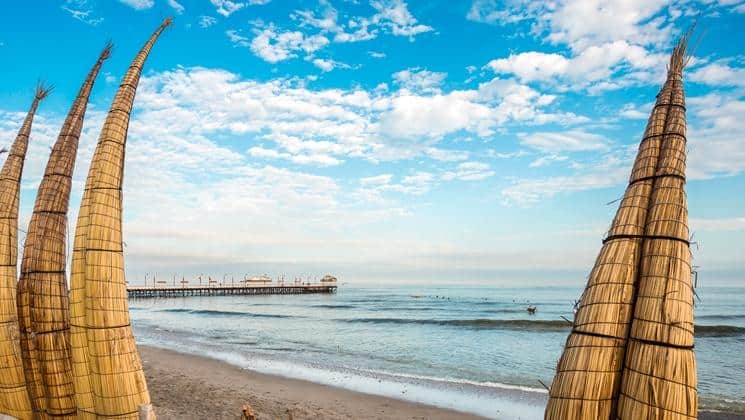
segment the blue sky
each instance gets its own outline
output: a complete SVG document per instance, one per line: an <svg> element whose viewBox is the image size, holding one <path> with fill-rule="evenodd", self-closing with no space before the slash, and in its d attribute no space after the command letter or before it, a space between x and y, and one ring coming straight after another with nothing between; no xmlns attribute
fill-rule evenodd
<svg viewBox="0 0 745 420"><path fill-rule="evenodd" d="M92 95L75 176L70 220L74 220L93 148L119 79L143 42L166 15L176 20L154 48L138 91L127 150L125 213L127 269L133 283L152 272L162 277L259 273L315 276L331 272L348 281L395 281L582 285L617 206L609 203L622 195L636 148L665 71L667 56L680 34L698 17L696 37L703 35L686 74L689 127L689 205L695 257L703 284L738 284L745 273L745 50L745 0L614 1L563 0L544 5L523 0L421 1L384 0L290 1L268 0L66 0L6 2L0 21L0 143L9 144L15 136L39 77L56 85L55 93L42 104L35 122L23 183L22 226L26 225L50 146L84 77L107 39L115 43L114 55L104 65Z"/></svg>

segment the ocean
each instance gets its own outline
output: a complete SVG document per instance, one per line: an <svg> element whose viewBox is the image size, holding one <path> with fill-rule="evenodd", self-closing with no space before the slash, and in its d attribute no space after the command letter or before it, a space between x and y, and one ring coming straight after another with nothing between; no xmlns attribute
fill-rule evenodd
<svg viewBox="0 0 745 420"><path fill-rule="evenodd" d="M494 418L542 418L547 392L543 384L549 386L570 327L563 318L572 319L573 302L582 293L580 288L558 287L517 288L460 286L377 285L373 286L342 284L335 295L298 295L197 297L130 300L132 322L138 343L216 358L248 369L455 409ZM701 409L745 412L745 288L699 288L696 312L696 351ZM525 311L530 304L538 307L534 316Z"/></svg>

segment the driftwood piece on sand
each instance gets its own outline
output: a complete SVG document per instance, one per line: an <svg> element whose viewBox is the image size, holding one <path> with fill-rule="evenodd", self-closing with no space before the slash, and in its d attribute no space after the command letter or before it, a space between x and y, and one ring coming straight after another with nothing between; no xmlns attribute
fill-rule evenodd
<svg viewBox="0 0 745 420"><path fill-rule="evenodd" d="M252 407L248 404L244 404L242 411L241 420L256 420L257 418L253 411Z"/></svg>

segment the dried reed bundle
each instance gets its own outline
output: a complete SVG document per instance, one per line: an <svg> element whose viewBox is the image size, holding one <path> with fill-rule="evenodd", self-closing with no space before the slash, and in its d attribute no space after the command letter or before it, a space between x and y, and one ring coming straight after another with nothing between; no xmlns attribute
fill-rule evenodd
<svg viewBox="0 0 745 420"><path fill-rule="evenodd" d="M578 305L573 327L558 365L545 415L546 419L587 419L610 418L614 413L622 378L626 346L636 300L639 265L645 242L644 237L659 162L675 160L670 156L661 154L661 146L668 128L675 125L675 117L668 104L678 95L675 78L669 76L657 97L656 105L651 113L631 174L628 186L588 280L587 285Z"/></svg>
<svg viewBox="0 0 745 420"><path fill-rule="evenodd" d="M80 295L80 287L76 288L76 275L80 275L85 260L77 251L80 247L80 240L81 220L87 208L85 204L87 194L84 194L78 214L78 221L75 231L75 237L70 274L70 327L69 331L70 343L70 359L72 372L73 387L75 391L75 404L77 408L77 419L95 418L93 411L93 399L88 378L87 340L85 341L85 331L78 327L85 322ZM79 357L81 350L83 358ZM80 381L81 377L87 380ZM108 44L109 50L112 44ZM81 344L81 336L83 339Z"/></svg>
<svg viewBox="0 0 745 420"><path fill-rule="evenodd" d="M626 358L626 367L623 374L622 392L618 400L617 419L697 419L696 367L694 354L691 350L650 344L634 340L629 340Z"/></svg>
<svg viewBox="0 0 745 420"><path fill-rule="evenodd" d="M24 284L25 290L23 302L29 305L30 324L26 328L29 333L24 339L34 342L27 345L29 349L34 349L41 383L41 394L35 394L36 399L45 398L43 411L39 406L39 417L75 418L76 411L70 361L69 336L69 313L66 274L66 241L67 213L72 180L79 140L90 94L103 62L109 57L111 45L107 44L88 74L73 103L51 152L38 192L25 243L21 272L21 280Z"/></svg>
<svg viewBox="0 0 745 420"><path fill-rule="evenodd" d="M645 240L640 266L637 295L618 404L618 419L655 418L697 419L697 383L694 351L693 290L691 271L691 257L688 240L688 217L685 187L686 152L686 126L684 93L682 75L686 60L687 33L681 41L671 57L668 78L673 80L674 90L668 106L669 117L662 143L660 158L655 175L651 200L645 231Z"/></svg>
<svg viewBox="0 0 745 420"><path fill-rule="evenodd" d="M87 236L90 180L89 176L81 202L75 233L71 266L70 297L70 329L71 355L76 404L78 409L78 418L83 419L95 419L94 403L90 380L90 362L88 356L88 345L85 326L85 250ZM97 160L97 154L94 154L93 160Z"/></svg>
<svg viewBox="0 0 745 420"><path fill-rule="evenodd" d="M150 399L130 324L124 272L124 264L121 229L122 187L125 148L130 114L142 69L151 49L163 30L172 23L169 17L153 34L133 61L120 86L102 130L89 173L81 209L73 259L73 295L75 300L72 316L75 320L73 356L75 365L88 363L88 370L76 369L76 389L92 390L93 412L97 418L115 417L121 419L137 419L140 406L149 405Z"/></svg>
<svg viewBox="0 0 745 420"><path fill-rule="evenodd" d="M33 120L39 104L50 92L52 88L38 84L32 104L12 146L0 173L0 372L0 412L21 419L32 419L32 409L26 386L21 355L20 336L16 298L18 226L18 213L20 197L20 182Z"/></svg>
<svg viewBox="0 0 745 420"><path fill-rule="evenodd" d="M18 281L17 295L19 334L20 347L23 366L23 372L25 377L27 390L34 416L36 417L45 411L45 401L43 385L40 370L38 363L35 342L32 338L32 332L28 330L31 323L30 307L29 300L29 292L25 281Z"/></svg>

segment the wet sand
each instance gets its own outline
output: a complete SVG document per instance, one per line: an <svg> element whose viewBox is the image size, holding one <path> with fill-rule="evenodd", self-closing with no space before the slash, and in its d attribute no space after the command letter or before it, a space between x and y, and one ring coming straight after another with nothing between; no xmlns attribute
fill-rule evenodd
<svg viewBox="0 0 745 420"><path fill-rule="evenodd" d="M438 419L459 420L482 419L477 416L395 399L365 394L299 380L263 374L239 368L220 361L149 347L139 346L153 404L159 419L239 419L243 404L250 404L259 419Z"/></svg>
<svg viewBox="0 0 745 420"><path fill-rule="evenodd" d="M745 415L741 414L728 413L724 412L699 412L699 420L745 420Z"/></svg>

